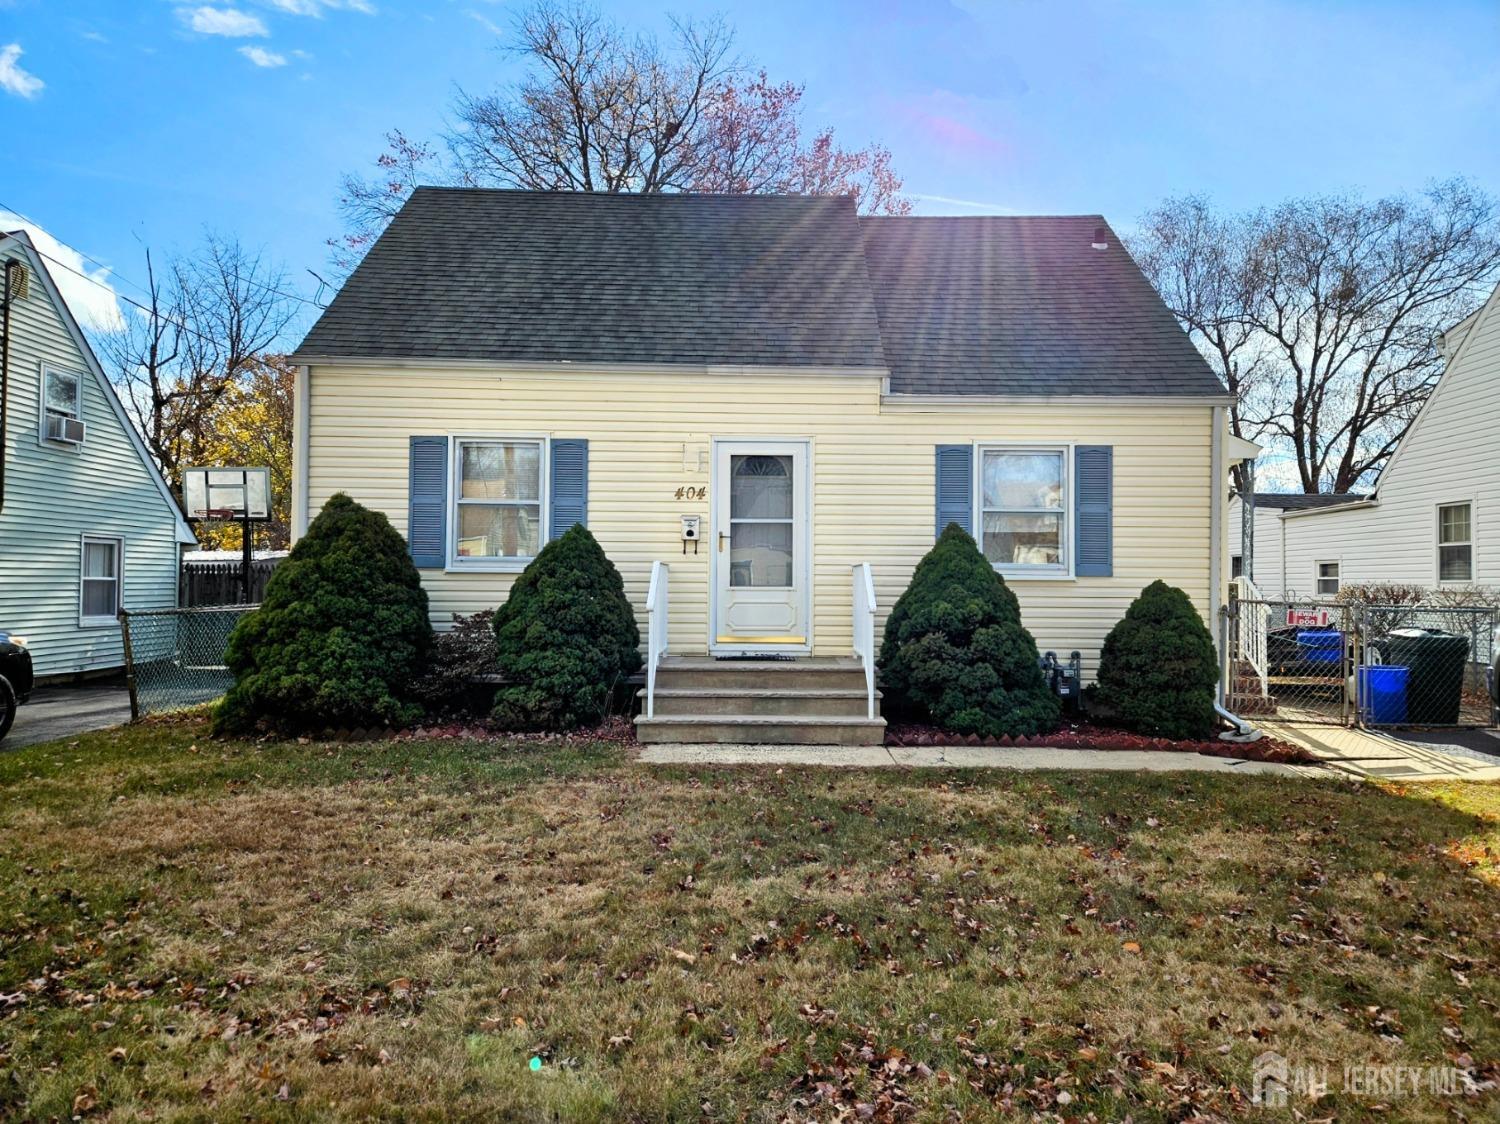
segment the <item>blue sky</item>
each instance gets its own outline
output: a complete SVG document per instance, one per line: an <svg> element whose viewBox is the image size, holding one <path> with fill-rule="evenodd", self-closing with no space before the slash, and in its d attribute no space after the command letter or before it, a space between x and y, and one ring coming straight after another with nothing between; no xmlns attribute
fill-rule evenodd
<svg viewBox="0 0 1500 1124"><path fill-rule="evenodd" d="M1373 194L1416 189L1431 179L1461 174L1500 194L1500 3L1105 3L843 0L703 4L603 0L600 6L632 27L662 32L666 14L724 13L737 28L739 50L778 78L805 82L808 123L831 125L846 144L886 143L920 213L1103 212L1122 229L1166 194L1204 192L1231 208L1270 203L1292 194L1351 189ZM515 63L496 50L516 5L506 0L225 0L215 3L128 0L0 0L0 126L7 141L0 200L114 272L75 260L129 295L142 276L141 248L188 248L211 226L286 261L294 287L310 296L326 263L324 240L340 231L336 208L340 173L368 166L392 125L420 138L439 131L456 85L482 90L515 75ZM74 302L105 291L75 280Z"/></svg>

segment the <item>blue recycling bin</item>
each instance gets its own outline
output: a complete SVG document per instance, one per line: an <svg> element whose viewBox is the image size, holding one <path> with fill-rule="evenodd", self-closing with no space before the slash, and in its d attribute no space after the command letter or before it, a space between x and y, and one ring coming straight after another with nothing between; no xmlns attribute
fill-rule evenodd
<svg viewBox="0 0 1500 1124"><path fill-rule="evenodd" d="M1360 665L1357 669L1357 697L1361 720L1371 725L1400 725L1407 719L1407 693L1410 669L1400 665Z"/></svg>
<svg viewBox="0 0 1500 1124"><path fill-rule="evenodd" d="M1341 664L1344 656L1344 634L1338 630L1301 630L1296 634L1300 658L1306 662L1325 664Z"/></svg>

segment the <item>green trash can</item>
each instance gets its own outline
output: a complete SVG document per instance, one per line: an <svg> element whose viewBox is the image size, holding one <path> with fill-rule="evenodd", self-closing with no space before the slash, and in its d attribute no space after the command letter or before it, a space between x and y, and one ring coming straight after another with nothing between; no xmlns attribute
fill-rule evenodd
<svg viewBox="0 0 1500 1124"><path fill-rule="evenodd" d="M1407 628L1393 631L1374 645L1386 664L1409 668L1406 721L1414 725L1456 725L1459 720L1463 685L1470 644L1468 637L1435 629Z"/></svg>

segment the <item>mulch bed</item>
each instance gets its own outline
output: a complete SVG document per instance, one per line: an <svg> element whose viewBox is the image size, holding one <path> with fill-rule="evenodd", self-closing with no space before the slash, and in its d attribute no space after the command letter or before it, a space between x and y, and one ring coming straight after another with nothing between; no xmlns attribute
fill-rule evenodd
<svg viewBox="0 0 1500 1124"><path fill-rule="evenodd" d="M1214 740L1177 740L1139 735L1128 731L1076 722L1047 735L991 738L950 733L930 726L915 724L892 724L887 727L885 742L888 746L955 746L1081 749L1085 750L1187 752L1218 757L1288 764L1318 764L1317 758L1295 745L1267 737L1252 743L1233 743Z"/></svg>

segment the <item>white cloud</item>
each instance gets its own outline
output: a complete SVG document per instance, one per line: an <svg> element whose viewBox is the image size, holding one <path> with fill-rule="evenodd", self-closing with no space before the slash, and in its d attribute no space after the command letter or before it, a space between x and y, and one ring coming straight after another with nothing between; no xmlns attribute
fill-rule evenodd
<svg viewBox="0 0 1500 1124"><path fill-rule="evenodd" d="M373 15L375 10L369 0L261 0L261 2L284 13L301 16L321 17L324 10L346 9Z"/></svg>
<svg viewBox="0 0 1500 1124"><path fill-rule="evenodd" d="M194 8L177 8L178 17L192 30L201 34L229 37L263 37L269 34L266 24L257 16L232 8L215 8L207 5Z"/></svg>
<svg viewBox="0 0 1500 1124"><path fill-rule="evenodd" d="M29 235L63 298L85 331L104 333L121 330L125 324L120 301L109 280L111 273L109 269L93 265L75 250L61 243L43 228L28 222L8 211L0 210L0 231L23 230Z"/></svg>
<svg viewBox="0 0 1500 1124"><path fill-rule="evenodd" d="M257 67L264 68L274 68L285 66L288 60L284 55L270 51L258 46L245 45L238 48L238 52L246 58Z"/></svg>
<svg viewBox="0 0 1500 1124"><path fill-rule="evenodd" d="M34 99L46 85L41 79L23 69L18 61L23 52L18 43L11 43L0 48L0 89L26 99Z"/></svg>
<svg viewBox="0 0 1500 1124"><path fill-rule="evenodd" d="M501 37L506 34L505 29L498 24L481 13L474 10L464 10L467 15L490 33Z"/></svg>

